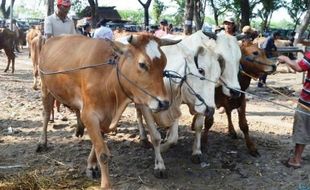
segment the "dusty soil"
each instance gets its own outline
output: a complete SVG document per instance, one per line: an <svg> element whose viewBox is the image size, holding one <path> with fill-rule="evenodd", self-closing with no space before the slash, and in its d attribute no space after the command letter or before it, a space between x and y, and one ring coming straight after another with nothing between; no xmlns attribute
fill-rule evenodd
<svg viewBox="0 0 310 190"><path fill-rule="evenodd" d="M203 146L203 163L198 166L190 162L193 133L190 129L191 117L186 107L182 106L183 114L180 120L180 138L178 144L163 154L168 174L168 179L158 179L153 176L154 158L153 149L145 149L139 144L139 140L135 112L132 106L128 106L121 119L117 134L109 134L105 137L113 156L110 172L111 179L115 189L191 189L195 190L204 189L310 189L310 148L305 149L303 168L297 169L287 168L281 164L281 160L288 158L292 153L291 135L294 111L269 102L272 101L293 108L297 105L290 99L296 99L301 86L296 79L296 74L280 72L268 77L268 85L286 93L289 97L280 96L266 88L256 88L257 81L253 81L248 92L264 97L268 101L259 99L255 96L248 94L247 111L247 117L250 128L250 134L255 142L260 153L261 157L253 157L248 154L243 138L237 123L237 113L233 111L233 119L239 138L233 139L227 135L227 125L226 116L217 112L215 116L215 124L211 130L208 144ZM6 58L2 52L0 56L0 179L0 189L95 189L100 186L100 182L86 177L85 173L86 161L92 144L86 134L83 138L74 137L74 129L75 119L74 115L67 111L68 121L55 120L55 124L50 122L48 131L49 151L41 153L35 152L42 128L41 116L42 108L40 100L40 92L32 90L32 81L31 62L27 55L27 49L23 49L24 53L18 55L16 59L16 74L3 73L6 63Z"/></svg>

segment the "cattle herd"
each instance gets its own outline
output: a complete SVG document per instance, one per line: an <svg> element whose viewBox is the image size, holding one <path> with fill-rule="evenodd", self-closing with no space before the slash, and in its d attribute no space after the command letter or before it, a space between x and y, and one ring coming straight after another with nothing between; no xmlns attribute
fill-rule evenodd
<svg viewBox="0 0 310 190"><path fill-rule="evenodd" d="M111 154L102 134L114 131L121 116L128 104L134 103L136 108L141 142L151 144L154 149L155 158L154 175L159 178L167 178L167 173L162 154L178 141L178 133L179 119L181 115L181 105L185 103L193 117L192 126L194 133L194 139L191 159L193 163L201 163L202 150L201 143L206 143L209 130L214 122L213 116L215 108L224 107L227 115L229 132L235 138L236 134L231 119L231 111L237 108L239 117L239 126L244 134L246 145L250 154L254 156L260 155L254 142L249 135L249 129L245 115L246 109L246 103L244 91L249 87L251 78L257 78L264 74L272 74L276 69L276 65L267 59L263 51L256 44L249 40L221 33L217 34L199 31L189 36L180 36L160 39L148 34L130 35L121 40L109 41L92 39L78 35L54 37L45 41L39 29L32 29L28 32L27 37L29 52L33 65L33 90L41 89L43 110L43 123L42 134L37 149L38 153L47 149L47 128L54 105L54 100L58 101L75 112L77 117L77 123L76 134L82 136L85 128L93 144L87 162L87 174L93 177L95 172L99 169L101 174L101 187L107 189L112 187L109 177L109 163L111 159ZM8 59L7 72L12 61L12 73L14 73L15 54L12 44L14 37L9 31L3 30L0 34L0 48L4 49ZM167 133L165 140L161 136L157 128L164 128ZM151 142L148 142L147 133L149 134ZM142 124L144 118L146 125Z"/></svg>

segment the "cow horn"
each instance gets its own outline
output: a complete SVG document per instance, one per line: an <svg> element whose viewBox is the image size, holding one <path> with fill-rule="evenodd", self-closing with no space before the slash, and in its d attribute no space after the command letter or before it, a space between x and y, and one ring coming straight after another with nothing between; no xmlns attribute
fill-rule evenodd
<svg viewBox="0 0 310 190"><path fill-rule="evenodd" d="M137 36L130 35L127 39L128 43L132 44L133 45L137 43Z"/></svg>
<svg viewBox="0 0 310 190"><path fill-rule="evenodd" d="M215 41L217 39L217 35L214 33L203 31L202 30L203 34L204 34L210 38L214 39Z"/></svg>
<svg viewBox="0 0 310 190"><path fill-rule="evenodd" d="M180 42L181 40L182 39L177 40L173 40L165 38L161 38L163 39L160 39L160 46L167 46L176 44Z"/></svg>
<svg viewBox="0 0 310 190"><path fill-rule="evenodd" d="M247 35L243 34L240 34L236 35L236 37L238 41L243 39L247 37Z"/></svg>

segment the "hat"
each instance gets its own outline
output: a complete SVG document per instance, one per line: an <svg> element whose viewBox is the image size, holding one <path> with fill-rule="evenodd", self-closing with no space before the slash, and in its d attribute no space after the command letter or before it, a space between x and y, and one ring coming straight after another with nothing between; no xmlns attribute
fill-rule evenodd
<svg viewBox="0 0 310 190"><path fill-rule="evenodd" d="M165 26L168 25L168 21L165 19L164 19L160 21L160 25L161 24Z"/></svg>
<svg viewBox="0 0 310 190"><path fill-rule="evenodd" d="M231 17L226 17L223 22L223 23L227 22L232 23L234 24L235 22L233 18Z"/></svg>
<svg viewBox="0 0 310 190"><path fill-rule="evenodd" d="M57 0L57 5L70 6L71 6L71 1L69 0Z"/></svg>
<svg viewBox="0 0 310 190"><path fill-rule="evenodd" d="M253 32L253 29L248 25L247 25L243 27L242 30L243 33L249 33Z"/></svg>

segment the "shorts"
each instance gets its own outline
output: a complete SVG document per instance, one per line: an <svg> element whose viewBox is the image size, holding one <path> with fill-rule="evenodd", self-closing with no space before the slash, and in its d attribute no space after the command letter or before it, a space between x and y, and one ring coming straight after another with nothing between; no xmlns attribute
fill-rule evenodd
<svg viewBox="0 0 310 190"><path fill-rule="evenodd" d="M293 127L293 135L292 140L293 138L293 143L297 144L301 144L305 145L310 144L310 111L305 109L305 108L300 105L298 105L297 108L297 110L303 111L301 112L295 111Z"/></svg>

